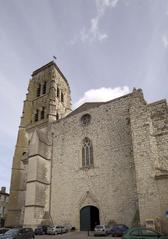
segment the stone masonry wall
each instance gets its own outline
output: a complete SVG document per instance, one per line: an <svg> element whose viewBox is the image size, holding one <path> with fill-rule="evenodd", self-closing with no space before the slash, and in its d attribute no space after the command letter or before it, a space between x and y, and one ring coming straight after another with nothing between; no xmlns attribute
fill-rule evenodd
<svg viewBox="0 0 168 239"><path fill-rule="evenodd" d="M131 95L118 99L75 115L64 118L60 122L54 123L52 128L48 134L54 133L53 138L52 170L51 203L51 215L54 224L70 223L78 229L80 228L80 209L87 205L94 205L99 209L100 215L100 224L107 224L110 220L114 220L119 223L123 223L130 226L133 222L138 206L136 190L135 172L132 148L132 143L130 123L129 110ZM85 137L89 137L93 145L94 167L89 169L82 167L82 141ZM91 114L91 123L87 126L83 126L80 119L86 113Z"/></svg>
<svg viewBox="0 0 168 239"><path fill-rule="evenodd" d="M157 154L156 152L157 157L155 160L155 169L154 173L160 201L160 217L162 226L162 230L167 233L168 233L168 218L166 218L166 211L168 211L168 191L165 189L168 188L168 108L166 100L162 100L157 102L153 103L148 106L150 112L150 116L152 121L152 135L155 139L156 144L157 148Z"/></svg>
<svg viewBox="0 0 168 239"><path fill-rule="evenodd" d="M131 117L131 124L133 143L133 148L135 164L138 197L140 213L141 224L145 224L145 219L152 219L166 222L165 221L165 212L168 207L167 198L168 200L168 194L165 188L168 184L167 178L168 174L167 167L168 137L167 130L167 105L165 101L158 102L148 105L144 102L143 97L141 93L134 92L133 95L132 106L130 111Z"/></svg>
<svg viewBox="0 0 168 239"><path fill-rule="evenodd" d="M50 185L50 180L51 170L50 159L51 157L50 152L51 150L46 138L42 137L44 136L43 130L36 129L32 136L31 142L29 146L28 163L27 171L26 190L25 210L24 217L24 227L30 227L34 228L38 225L45 222L47 225L50 219L49 216L45 216L49 215Z"/></svg>

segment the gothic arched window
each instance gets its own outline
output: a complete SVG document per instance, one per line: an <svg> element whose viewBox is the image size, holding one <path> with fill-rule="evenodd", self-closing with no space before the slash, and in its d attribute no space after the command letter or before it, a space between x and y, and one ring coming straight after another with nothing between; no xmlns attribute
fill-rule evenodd
<svg viewBox="0 0 168 239"><path fill-rule="evenodd" d="M37 89L36 96L39 97L41 92L41 84L39 84Z"/></svg>
<svg viewBox="0 0 168 239"><path fill-rule="evenodd" d="M83 141L82 150L82 167L89 167L93 166L93 147L90 139L86 137Z"/></svg>
<svg viewBox="0 0 168 239"><path fill-rule="evenodd" d="M46 92L46 80L43 85L42 93L45 94Z"/></svg>
<svg viewBox="0 0 168 239"><path fill-rule="evenodd" d="M82 125L86 126L90 123L91 119L91 115L87 113L88 114L84 114L81 118Z"/></svg>

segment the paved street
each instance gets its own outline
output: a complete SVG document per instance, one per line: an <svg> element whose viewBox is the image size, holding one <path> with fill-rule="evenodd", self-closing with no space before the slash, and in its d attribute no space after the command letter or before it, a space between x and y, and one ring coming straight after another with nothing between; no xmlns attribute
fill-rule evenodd
<svg viewBox="0 0 168 239"><path fill-rule="evenodd" d="M100 237L88 236L88 233L86 232L68 232L70 233L66 233L61 235L50 235L36 236L36 239L60 239L58 238L63 239L96 239L100 238L102 239L107 238L105 239L110 238L116 239L114 238L116 237L107 236L109 237L102 237L102 236ZM115 238L118 239L122 239L119 237Z"/></svg>

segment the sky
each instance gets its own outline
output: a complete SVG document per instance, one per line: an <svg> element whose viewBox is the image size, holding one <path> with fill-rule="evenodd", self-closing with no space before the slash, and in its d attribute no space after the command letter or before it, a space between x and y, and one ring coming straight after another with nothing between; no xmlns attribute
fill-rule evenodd
<svg viewBox="0 0 168 239"><path fill-rule="evenodd" d="M74 108L87 101L106 101L125 94L132 91L133 87L142 88L144 93L145 98L149 103L161 99L168 98L167 82L168 72L168 0L28 0L0 0L0 94L1 110L0 133L0 186L6 186L9 191L12 162L23 103L27 89L29 80L33 71L51 61L56 56L56 63L66 77L70 85L71 89L72 104Z"/></svg>

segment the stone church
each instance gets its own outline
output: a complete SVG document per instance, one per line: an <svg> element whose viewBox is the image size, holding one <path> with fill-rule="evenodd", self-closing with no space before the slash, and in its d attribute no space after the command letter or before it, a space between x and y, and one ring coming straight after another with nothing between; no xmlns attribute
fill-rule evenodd
<svg viewBox="0 0 168 239"><path fill-rule="evenodd" d="M96 224L108 224L112 222L122 223L128 225L144 224L147 219L159 220L164 226L168 225L168 170L168 108L166 100L161 100L148 104L145 100L141 89L134 89L131 93L107 102L93 102L85 103L75 110L71 111L71 102L70 87L67 80L54 61L53 61L34 71L30 80L21 118L13 161L8 212L6 225L11 226L21 225L34 228L41 224L70 224L79 230L93 229Z"/></svg>

